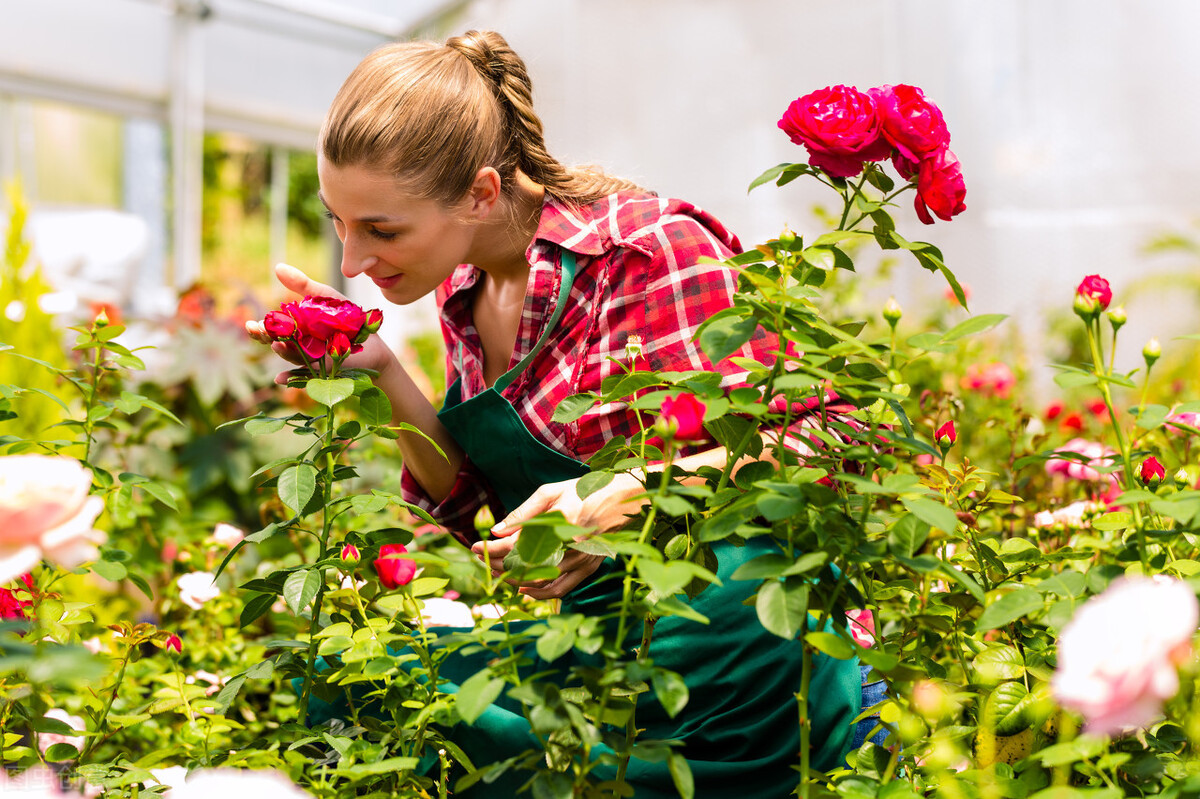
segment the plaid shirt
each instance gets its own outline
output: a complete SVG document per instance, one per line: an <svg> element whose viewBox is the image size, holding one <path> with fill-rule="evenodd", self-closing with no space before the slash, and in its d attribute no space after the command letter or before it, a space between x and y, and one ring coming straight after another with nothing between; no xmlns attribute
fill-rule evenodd
<svg viewBox="0 0 1200 799"><path fill-rule="evenodd" d="M551 199L545 202L538 230L526 254L531 270L510 368L531 351L542 334L560 285L562 250L574 252L578 266L563 315L541 351L503 393L532 434L549 447L583 462L615 436L632 437L640 432L637 414L621 402L598 406L570 425L550 421L558 402L575 393L599 390L602 380L619 370L629 335L641 335L647 368L660 371L710 370L714 367L692 339L701 323L730 304L737 284L737 272L718 264L697 263L704 257L724 259L741 250L738 240L715 219L689 203L633 193L617 193L585 207L568 206ZM482 344L471 315L472 291L482 273L465 263L438 289L437 298L447 353L447 385L461 376L463 400L485 391ZM475 540L474 515L486 502L499 510L486 480L466 459L449 496L435 505L406 470L402 473L402 493L405 499L425 509L460 538ZM772 363L776 346L764 336L757 336L738 354ZM725 358L718 368L727 387L744 382L747 373Z"/></svg>

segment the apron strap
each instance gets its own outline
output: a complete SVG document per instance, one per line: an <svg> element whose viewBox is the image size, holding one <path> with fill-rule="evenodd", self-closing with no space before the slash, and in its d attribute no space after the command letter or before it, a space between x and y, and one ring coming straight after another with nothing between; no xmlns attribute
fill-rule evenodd
<svg viewBox="0 0 1200 799"><path fill-rule="evenodd" d="M544 328L542 335L533 348L522 360L496 380L493 387L497 392L502 392L518 377L540 351L555 327L565 309L567 297L572 286L576 270L575 254L567 250L563 250L561 258L561 268L560 287L554 309Z"/></svg>

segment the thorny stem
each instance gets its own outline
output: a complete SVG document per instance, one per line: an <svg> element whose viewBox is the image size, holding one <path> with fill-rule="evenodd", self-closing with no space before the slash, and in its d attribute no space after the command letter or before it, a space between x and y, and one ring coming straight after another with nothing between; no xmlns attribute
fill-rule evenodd
<svg viewBox="0 0 1200 799"><path fill-rule="evenodd" d="M100 714L97 719L95 734L89 741L77 759L77 762L82 763L88 755L100 741L111 708L117 696L125 674L133 648L132 641L127 641L128 645L111 692L107 698Z"/></svg>

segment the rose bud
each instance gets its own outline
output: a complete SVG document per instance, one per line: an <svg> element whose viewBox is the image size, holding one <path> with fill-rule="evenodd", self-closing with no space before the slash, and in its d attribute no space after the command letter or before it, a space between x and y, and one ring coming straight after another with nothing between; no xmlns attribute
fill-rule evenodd
<svg viewBox="0 0 1200 799"><path fill-rule="evenodd" d="M662 401L661 411L662 415L656 427L664 436L668 436L680 441L696 441L706 439L706 434L702 424L706 406L692 394L682 392L674 397L667 397Z"/></svg>
<svg viewBox="0 0 1200 799"><path fill-rule="evenodd" d="M167 635L162 645L165 650L172 651L181 654L182 652L182 643L181 639L177 634L172 633Z"/></svg>
<svg viewBox="0 0 1200 799"><path fill-rule="evenodd" d="M1107 315L1114 333L1120 329L1127 321L1127 314L1122 305L1108 310Z"/></svg>
<svg viewBox="0 0 1200 799"><path fill-rule="evenodd" d="M483 504L477 512L474 518L474 526L478 532L490 531L493 526L494 528L496 522L493 511L489 505Z"/></svg>
<svg viewBox="0 0 1200 799"><path fill-rule="evenodd" d="M957 437L956 428L952 420L947 422L938 428L935 434L935 439L939 447L943 449L947 449L955 443Z"/></svg>
<svg viewBox="0 0 1200 799"><path fill-rule="evenodd" d="M351 341L345 333L339 331L334 333L328 343L327 354L334 359L339 361L343 359L350 353L352 345Z"/></svg>
<svg viewBox="0 0 1200 799"><path fill-rule="evenodd" d="M384 586L391 590L407 584L413 579L417 569L415 562L409 559L405 559L398 556L408 552L406 547L400 544L386 544L380 547L379 556L373 563L374 568Z"/></svg>
<svg viewBox="0 0 1200 799"><path fill-rule="evenodd" d="M275 340L282 340L290 338L296 333L296 324L292 317L279 311L270 311L264 316L263 325L268 335Z"/></svg>
<svg viewBox="0 0 1200 799"><path fill-rule="evenodd" d="M1148 368L1152 367L1155 362L1160 358L1162 353L1161 346L1157 339L1152 337L1145 345L1142 352L1145 361Z"/></svg>
<svg viewBox="0 0 1200 799"><path fill-rule="evenodd" d="M366 319L364 325L364 329L370 334L376 333L380 329L383 319L383 313L378 309L372 309L366 312Z"/></svg>
<svg viewBox="0 0 1200 799"><path fill-rule="evenodd" d="M1084 278L1077 288L1075 298L1074 309L1077 314L1086 319L1092 319L1100 312L1106 310L1111 302L1112 294L1108 281L1098 275L1089 275Z"/></svg>
<svg viewBox="0 0 1200 799"><path fill-rule="evenodd" d="M1190 487L1192 483L1191 478L1186 468L1187 467L1180 467L1173 476L1176 487L1181 491Z"/></svg>
<svg viewBox="0 0 1200 799"><path fill-rule="evenodd" d="M360 552L356 546L352 544L345 544L340 553L340 559L344 564L351 565L357 564L361 558Z"/></svg>
<svg viewBox="0 0 1200 799"><path fill-rule="evenodd" d="M643 354L643 340L641 336L637 334L629 334L626 339L625 352L626 358L632 363Z"/></svg>
<svg viewBox="0 0 1200 799"><path fill-rule="evenodd" d="M1155 457L1151 456L1142 462L1138 472L1138 477L1141 483L1147 487L1152 488L1156 488L1161 482L1165 476L1165 470L1163 466Z"/></svg>
<svg viewBox="0 0 1200 799"><path fill-rule="evenodd" d="M883 307L882 316L893 330L902 316L902 308L894 297L890 297Z"/></svg>
<svg viewBox="0 0 1200 799"><path fill-rule="evenodd" d="M99 312L95 317L94 322L94 327L97 329L101 329L109 326L110 321L105 309L102 307Z"/></svg>

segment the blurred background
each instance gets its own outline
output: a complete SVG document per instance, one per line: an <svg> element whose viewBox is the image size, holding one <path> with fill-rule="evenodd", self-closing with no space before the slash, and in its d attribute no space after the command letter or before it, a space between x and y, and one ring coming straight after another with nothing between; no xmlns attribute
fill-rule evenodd
<svg viewBox="0 0 1200 799"><path fill-rule="evenodd" d="M443 38L473 27L498 29L527 61L551 151L566 163L592 163L712 211L751 246L789 227L800 233L823 233L822 206L835 198L804 182L746 192L751 179L779 162L805 159L775 124L791 99L827 85L916 84L943 109L968 184L967 211L952 222L922 227L905 196L896 218L905 237L935 242L970 293L971 313L1004 313L1034 382L1055 354L1055 326L1069 324L1072 292L1086 273L1108 276L1131 318L1119 358L1134 358L1149 335L1164 340L1195 333L1200 284L1196 254L1200 113L1191 90L1200 78L1200 50L1193 43L1200 7L1194 0L854 0L75 0L6 1L0 21L0 180L14 182L31 209L25 229L51 291L40 297L44 310L67 314L101 301L144 319L175 312L181 296L200 283L219 306L254 314L282 299L270 276L270 264L284 260L335 283L338 246L318 203L313 147L322 116L342 80L368 51L392 39ZM912 313L946 304L943 281L906 259L863 258L860 313L873 316L890 294ZM397 346L435 325L430 303L387 310L385 333ZM370 285L346 287L360 302L374 303Z"/></svg>

